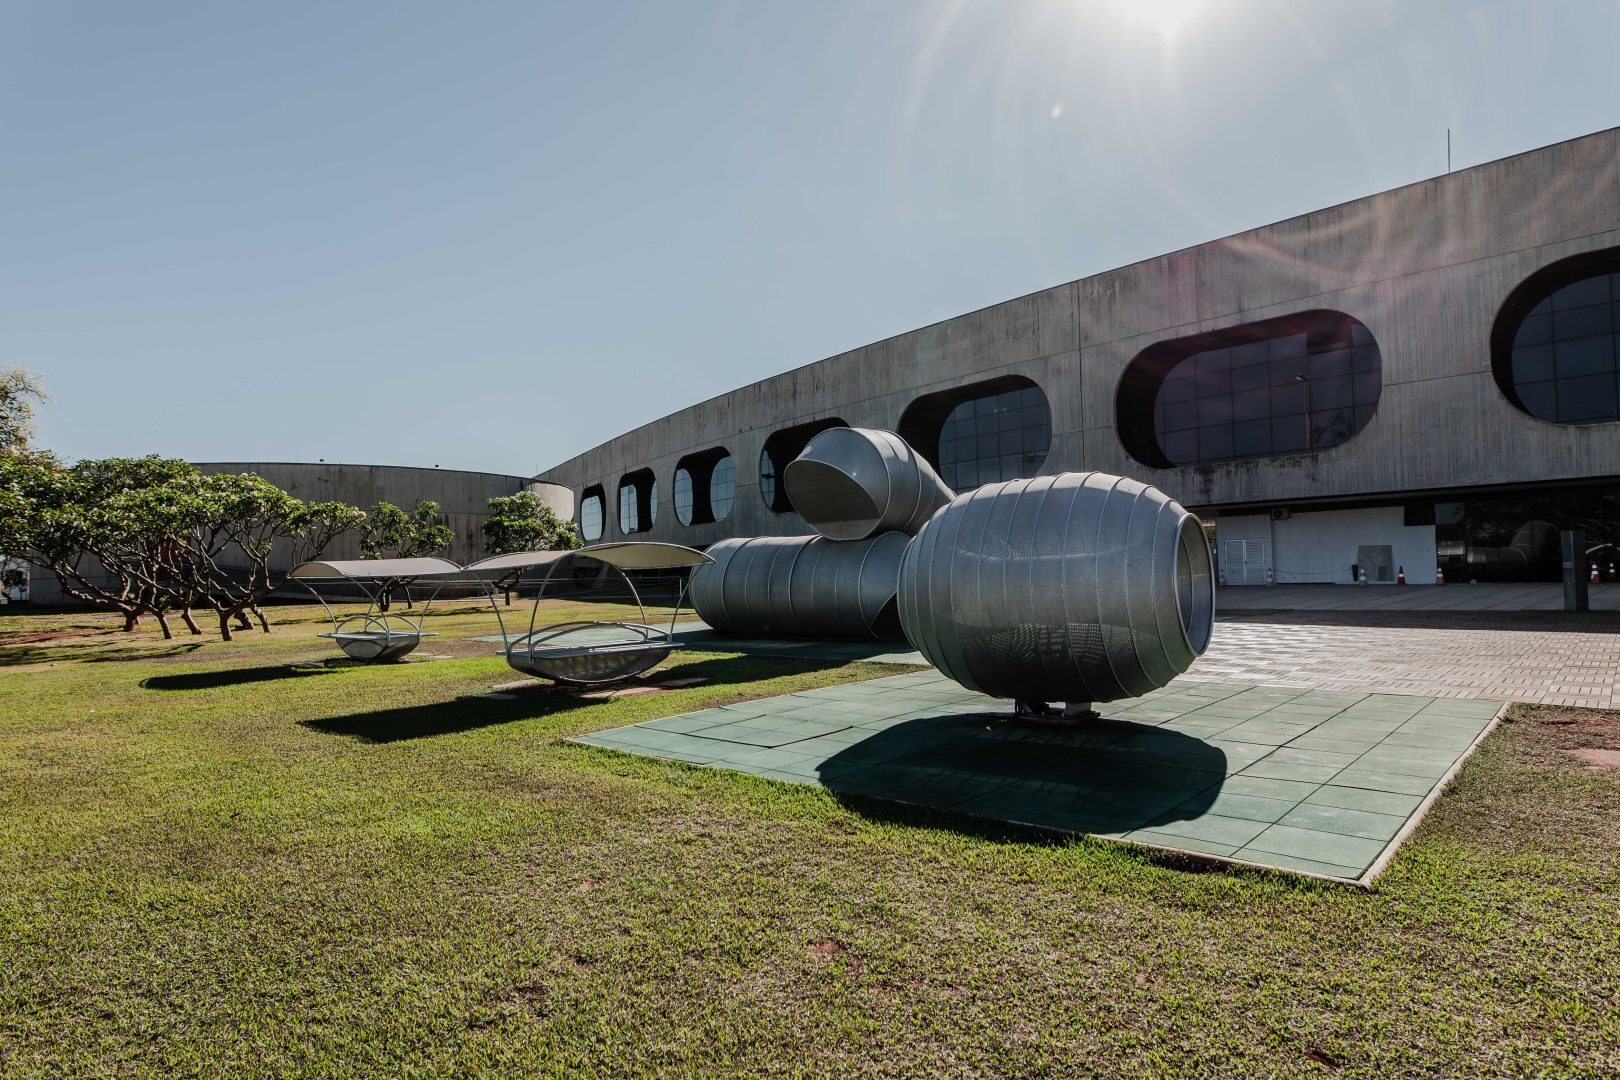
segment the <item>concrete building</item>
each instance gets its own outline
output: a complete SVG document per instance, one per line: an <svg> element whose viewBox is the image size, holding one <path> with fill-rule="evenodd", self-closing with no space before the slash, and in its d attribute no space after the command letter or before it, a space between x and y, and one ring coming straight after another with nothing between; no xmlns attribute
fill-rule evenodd
<svg viewBox="0 0 1620 1080"><path fill-rule="evenodd" d="M814 431L837 423L899 430L959 490L1008 477L1082 469L1123 473L1157 485L1215 524L1222 576L1231 583L1352 581L1353 567L1386 582L1402 567L1414 583L1432 582L1438 565L1454 580L1557 578L1557 529L1580 527L1605 578L1620 552L1620 386L1620 128L1423 181L1031 294L784 372L629 431L538 476L570 490L588 541L626 536L704 545L735 535L810 533L776 479Z"/></svg>

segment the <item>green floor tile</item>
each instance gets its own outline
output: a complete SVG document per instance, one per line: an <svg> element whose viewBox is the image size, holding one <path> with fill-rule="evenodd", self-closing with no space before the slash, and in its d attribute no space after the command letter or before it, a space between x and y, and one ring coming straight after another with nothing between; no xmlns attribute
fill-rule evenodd
<svg viewBox="0 0 1620 1080"><path fill-rule="evenodd" d="M1246 845L1247 849L1297 857L1340 866L1364 868L1380 855L1386 845L1383 841L1276 824L1272 824Z"/></svg>
<svg viewBox="0 0 1620 1080"><path fill-rule="evenodd" d="M1324 786L1312 792L1304 801L1308 804L1319 804L1407 817L1417 810L1422 802L1423 796L1342 786L1335 785Z"/></svg>
<svg viewBox="0 0 1620 1080"><path fill-rule="evenodd" d="M1345 770L1333 778L1333 786L1365 789L1410 795L1425 796L1432 790L1437 780L1431 777L1419 777L1375 770L1368 768L1355 767Z"/></svg>
<svg viewBox="0 0 1620 1080"><path fill-rule="evenodd" d="M1305 802L1282 817L1278 824L1317 831L1386 841L1394 838L1409 818L1405 815L1393 815Z"/></svg>

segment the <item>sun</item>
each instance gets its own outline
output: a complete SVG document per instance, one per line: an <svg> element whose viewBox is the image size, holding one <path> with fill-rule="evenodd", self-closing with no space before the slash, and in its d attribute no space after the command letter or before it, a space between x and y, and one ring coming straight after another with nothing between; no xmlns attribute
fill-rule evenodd
<svg viewBox="0 0 1620 1080"><path fill-rule="evenodd" d="M1108 0L1109 4L1128 22L1153 31L1166 38L1176 37L1185 30L1209 8L1213 6L1213 0Z"/></svg>

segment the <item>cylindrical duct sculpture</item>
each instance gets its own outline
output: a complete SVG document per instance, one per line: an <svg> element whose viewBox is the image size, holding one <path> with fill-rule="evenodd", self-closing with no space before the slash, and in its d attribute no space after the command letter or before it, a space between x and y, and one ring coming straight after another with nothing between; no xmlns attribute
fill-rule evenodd
<svg viewBox="0 0 1620 1080"><path fill-rule="evenodd" d="M1214 614L1214 585L1208 545L1199 519L1156 488L1122 477L1096 472L1064 474L990 484L956 498L929 521L907 549L901 572L898 612L907 640L943 673L967 687L992 696L1023 701L1100 702L1135 696L1163 686L1187 669L1209 644Z"/></svg>
<svg viewBox="0 0 1620 1080"><path fill-rule="evenodd" d="M863 541L837 542L813 536L736 538L718 542L707 550L714 561L693 571L689 599L698 615L720 634L783 638L900 638L894 607L901 563L909 538L897 532L887 532Z"/></svg>
<svg viewBox="0 0 1620 1080"><path fill-rule="evenodd" d="M838 427L818 433L784 470L782 481L794 507L823 537L843 541L864 539L886 531L897 531L913 537L932 515L954 497L952 491L925 460L894 432L874 429Z"/></svg>

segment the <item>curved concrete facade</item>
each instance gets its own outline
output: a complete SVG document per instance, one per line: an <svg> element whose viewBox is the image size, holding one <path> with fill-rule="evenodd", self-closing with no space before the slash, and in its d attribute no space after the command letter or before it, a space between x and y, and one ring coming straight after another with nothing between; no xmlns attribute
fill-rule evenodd
<svg viewBox="0 0 1620 1080"><path fill-rule="evenodd" d="M1491 333L1498 310L1515 287L1540 268L1571 255L1620 246L1620 129L1613 129L1393 190L1062 285L865 346L755 383L637 428L540 474L575 494L598 483L605 494L603 539L618 539L616 490L621 475L648 467L657 475L661 503L653 529L637 537L702 546L732 536L809 533L799 514L771 512L761 499L758 463L766 437L784 427L834 415L852 426L895 430L906 407L921 395L1009 376L1026 376L1043 389L1051 407L1051 446L1039 473L1099 471L1124 474L1155 486L1195 511L1233 511L1271 504L1352 503L1463 489L1620 475L1620 422L1567 427L1534 419L1507 401L1492 376ZM1361 432L1333 449L1168 469L1150 468L1129 456L1116 433L1116 390L1130 360L1157 342L1318 309L1347 313L1372 331L1382 356L1382 391L1375 413ZM715 523L683 527L670 504L677 459L723 445L735 460L735 501L729 516Z"/></svg>

